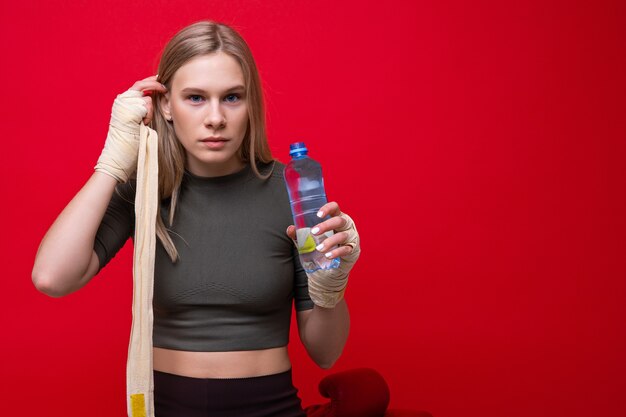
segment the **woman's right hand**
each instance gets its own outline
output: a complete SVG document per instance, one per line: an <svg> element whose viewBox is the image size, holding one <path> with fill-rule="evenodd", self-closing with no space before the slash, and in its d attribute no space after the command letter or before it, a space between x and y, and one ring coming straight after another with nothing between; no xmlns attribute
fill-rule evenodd
<svg viewBox="0 0 626 417"><path fill-rule="evenodd" d="M157 76L155 75L136 82L130 89L117 96L113 104L109 129L103 150L94 169L112 176L120 183L125 183L136 170L138 155L140 128L141 123L149 124L153 116L153 103L149 91L157 91L165 92L166 88L156 80Z"/></svg>
<svg viewBox="0 0 626 417"><path fill-rule="evenodd" d="M142 120L145 125L149 125L152 120L153 116L153 103L151 93L156 90L163 93L167 92L166 87L162 84L156 81L158 75L154 75L149 77L142 80L137 81L129 90L133 90L140 91L144 94L141 98L145 101L147 110L147 114Z"/></svg>

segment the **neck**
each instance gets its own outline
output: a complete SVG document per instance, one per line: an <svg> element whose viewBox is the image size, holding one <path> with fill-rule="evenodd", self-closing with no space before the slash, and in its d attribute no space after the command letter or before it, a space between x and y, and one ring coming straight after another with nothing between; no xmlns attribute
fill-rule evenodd
<svg viewBox="0 0 626 417"><path fill-rule="evenodd" d="M191 173L200 177L217 177L224 176L236 173L245 168L247 164L238 159L229 162L228 164L196 164L187 162L185 168Z"/></svg>

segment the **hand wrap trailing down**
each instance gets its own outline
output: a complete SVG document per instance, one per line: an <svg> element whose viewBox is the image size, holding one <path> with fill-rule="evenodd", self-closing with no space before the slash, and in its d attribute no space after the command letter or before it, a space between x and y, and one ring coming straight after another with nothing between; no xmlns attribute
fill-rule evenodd
<svg viewBox="0 0 626 417"><path fill-rule="evenodd" d="M94 170L113 176L119 183L126 183L136 171L135 220L133 271L132 325L129 346L126 377L127 401L127 413L129 417L154 417L154 394L152 338L153 330L153 298L155 251L156 247L156 222L158 210L158 137L157 132L144 124L143 120L148 112L142 91L131 89L117 96L113 104L109 132L101 155Z"/></svg>
<svg viewBox="0 0 626 417"><path fill-rule="evenodd" d="M139 147L140 129L143 119L148 113L147 105L142 98L143 94L141 91L129 89L115 98L112 109L109 129L103 150L94 169L99 172L105 173L113 177L120 183L125 183L136 170Z"/></svg>
<svg viewBox="0 0 626 417"><path fill-rule="evenodd" d="M341 257L339 267L334 269L318 270L312 273L307 273L309 294L313 302L320 307L329 308L333 308L343 298L347 284L349 273L360 255L360 238L354 223L350 216L344 213L339 215L346 220L346 226L336 229L337 232L346 232L349 236L343 245L352 247L352 252Z"/></svg>

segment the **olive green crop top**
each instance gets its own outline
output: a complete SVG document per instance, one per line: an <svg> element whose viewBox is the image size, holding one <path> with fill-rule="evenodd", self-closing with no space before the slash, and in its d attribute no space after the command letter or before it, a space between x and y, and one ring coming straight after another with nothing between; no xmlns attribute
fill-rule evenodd
<svg viewBox="0 0 626 417"><path fill-rule="evenodd" d="M293 301L296 311L314 308L308 293L307 276L301 266L295 246L286 234L287 226L293 223L289 201L283 178L284 165L276 160L271 176L266 181L256 177L249 164L241 171L221 177L199 177L185 170L173 225L169 233L180 255L178 262L173 264L158 238L156 242L153 308L154 315L153 346L184 351L231 351L264 349L288 345ZM132 180L117 186L96 235L94 248L100 263L99 271L112 259L130 237L134 239L134 199L136 182ZM167 226L170 199L161 200L161 216ZM273 164L258 163L258 167L262 174L269 172Z"/></svg>

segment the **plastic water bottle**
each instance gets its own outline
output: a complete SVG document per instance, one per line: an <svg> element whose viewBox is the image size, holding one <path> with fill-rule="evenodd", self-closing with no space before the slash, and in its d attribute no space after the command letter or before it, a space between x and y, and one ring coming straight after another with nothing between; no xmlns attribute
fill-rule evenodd
<svg viewBox="0 0 626 417"><path fill-rule="evenodd" d="M334 248L324 248L324 253L319 251L315 248L328 237L334 235L332 230L316 236L311 233L311 228L325 220L330 219L329 214L320 219L317 215L320 208L327 203L323 182L322 172L320 164L307 156L308 150L303 142L290 144L290 155L292 159L286 166L284 172L285 181L289 195L296 233L298 250L302 266L306 272L313 272L320 269L326 269L337 268L340 263L339 257L332 260L323 255Z"/></svg>

